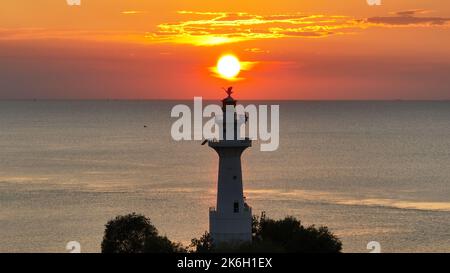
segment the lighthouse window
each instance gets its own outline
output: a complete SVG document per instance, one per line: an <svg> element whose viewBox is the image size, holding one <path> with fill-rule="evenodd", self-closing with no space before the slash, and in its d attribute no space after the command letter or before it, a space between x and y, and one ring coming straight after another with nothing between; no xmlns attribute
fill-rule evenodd
<svg viewBox="0 0 450 273"><path fill-rule="evenodd" d="M234 213L239 213L239 203L238 202L234 202Z"/></svg>

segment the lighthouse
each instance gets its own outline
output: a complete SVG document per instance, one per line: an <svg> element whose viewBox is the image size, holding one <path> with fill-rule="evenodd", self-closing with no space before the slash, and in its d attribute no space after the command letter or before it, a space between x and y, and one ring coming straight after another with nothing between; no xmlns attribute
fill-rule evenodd
<svg viewBox="0 0 450 273"><path fill-rule="evenodd" d="M217 153L219 157L218 179L217 186L217 200L216 207L210 208L209 215L209 227L211 236L215 244L228 243L232 244L237 243L248 242L252 240L252 211L246 202L243 193L243 187L241 161L241 154L253 144L249 138L240 138L240 128L243 123L247 122L247 116L239 116L236 112L236 105L237 101L232 97L232 86L226 90L228 96L222 100L222 106L223 116L216 119L220 129L220 136L219 140L208 140L208 146L214 149Z"/></svg>

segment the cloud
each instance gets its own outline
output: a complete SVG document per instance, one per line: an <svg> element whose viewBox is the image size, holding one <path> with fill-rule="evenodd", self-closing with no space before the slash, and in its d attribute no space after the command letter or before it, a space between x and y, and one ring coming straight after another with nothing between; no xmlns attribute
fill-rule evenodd
<svg viewBox="0 0 450 273"><path fill-rule="evenodd" d="M419 14L425 14L431 12L430 10L420 9L409 9L411 10L406 10L394 12L391 14L393 14L401 16L413 16Z"/></svg>
<svg viewBox="0 0 450 273"><path fill-rule="evenodd" d="M270 15L266 16L253 14L242 12L236 13L180 11L179 14L184 15L188 15L197 17L197 19L193 19L171 23L160 24L157 31L147 36L150 39L157 42L168 42L186 44L190 44L202 46L245 41L260 39L274 39L294 37L323 37L335 34L340 34L350 29L359 28L360 24L351 18L346 16L306 15L301 13Z"/></svg>
<svg viewBox="0 0 450 273"><path fill-rule="evenodd" d="M131 15L142 14L146 13L145 11L133 10L125 10L127 11L122 11L121 14L126 15Z"/></svg>
<svg viewBox="0 0 450 273"><path fill-rule="evenodd" d="M49 39L68 40L76 40L99 41L116 41L127 42L144 43L148 41L142 32L118 31L105 31L63 30L58 30L42 28L0 28L0 41L5 40L45 40Z"/></svg>
<svg viewBox="0 0 450 273"><path fill-rule="evenodd" d="M450 24L450 18L440 17L419 17L415 16L425 14L431 12L430 10L418 9L413 9L391 13L395 16L377 17L373 17L366 19L366 23L384 26L414 26L419 27L440 26L444 26Z"/></svg>
<svg viewBox="0 0 450 273"><path fill-rule="evenodd" d="M367 21L369 23L385 25L398 26L422 26L445 25L450 22L450 18L432 17L422 17L402 16L396 17L376 17L368 18Z"/></svg>
<svg viewBox="0 0 450 273"><path fill-rule="evenodd" d="M269 50L265 50L260 48L246 48L245 50L246 52L257 53L270 53L270 51Z"/></svg>
<svg viewBox="0 0 450 273"><path fill-rule="evenodd" d="M421 9L412 9L391 13L393 16L375 17L363 19L354 18L347 16L315 14L311 15L298 13L288 14L260 15L241 12L236 13L218 12L179 11L179 15L189 15L190 19L173 23L164 23L159 25L157 31L146 36L153 41L207 46L261 39L300 38L317 38L340 34L347 34L374 26L381 27L392 27L415 26L420 27L448 25L450 18L436 17L417 17L432 11Z"/></svg>
<svg viewBox="0 0 450 273"><path fill-rule="evenodd" d="M0 40L12 40L61 39L80 40L113 41L137 43L161 43L184 44L199 46L211 46L223 44L268 39L297 38L320 38L338 35L353 34L371 27L448 27L450 23L450 18L429 16L430 10L418 9L411 9L391 13L387 16L382 16L366 18L356 18L348 16L316 14L293 13L283 14L261 15L243 12L211 12L179 11L178 15L188 18L170 23L162 23L157 26L157 30L152 32L132 31L98 30L94 31L34 28L16 28L10 29L0 28ZM138 15L147 12L136 10L125 10L120 13L126 16Z"/></svg>

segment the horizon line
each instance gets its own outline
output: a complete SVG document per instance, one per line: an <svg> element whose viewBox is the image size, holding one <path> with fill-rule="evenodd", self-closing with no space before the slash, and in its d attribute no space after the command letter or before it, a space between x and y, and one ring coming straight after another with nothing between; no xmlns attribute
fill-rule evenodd
<svg viewBox="0 0 450 273"><path fill-rule="evenodd" d="M369 102L367 101L380 102L450 102L450 98L446 99L237 99L237 101L269 101L292 102L352 102L350 101L359 102ZM156 99L146 99L124 98L92 98L94 99L86 98L79 98L81 99L69 98L64 99L58 98L7 98L5 99L0 99L0 102L13 101L191 101L194 99L170 99L166 98ZM213 101L220 100L223 98L211 99L202 99L205 101Z"/></svg>

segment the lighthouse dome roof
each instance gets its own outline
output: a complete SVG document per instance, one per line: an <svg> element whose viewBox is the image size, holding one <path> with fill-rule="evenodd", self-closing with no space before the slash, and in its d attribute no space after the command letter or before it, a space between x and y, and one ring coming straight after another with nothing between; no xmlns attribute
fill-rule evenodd
<svg viewBox="0 0 450 273"><path fill-rule="evenodd" d="M226 104L235 104L236 102L236 100L230 96L227 96L229 97L223 99L222 102Z"/></svg>

